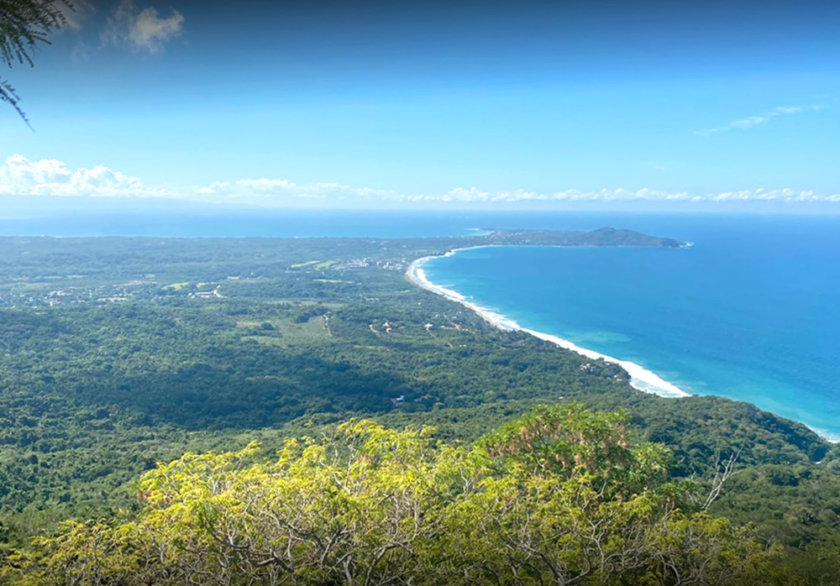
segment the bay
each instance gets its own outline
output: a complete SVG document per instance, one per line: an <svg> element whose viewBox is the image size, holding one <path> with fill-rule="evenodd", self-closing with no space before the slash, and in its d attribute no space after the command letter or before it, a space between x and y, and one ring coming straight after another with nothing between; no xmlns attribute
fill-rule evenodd
<svg viewBox="0 0 840 586"><path fill-rule="evenodd" d="M693 246L677 250L633 248L496 247L464 250L423 264L430 281L464 295L468 301L516 321L520 326L564 338L579 346L640 365L690 393L719 395L749 402L805 423L832 440L840 438L840 241L840 218L829 216L650 216L623 219L622 226L693 242Z"/></svg>

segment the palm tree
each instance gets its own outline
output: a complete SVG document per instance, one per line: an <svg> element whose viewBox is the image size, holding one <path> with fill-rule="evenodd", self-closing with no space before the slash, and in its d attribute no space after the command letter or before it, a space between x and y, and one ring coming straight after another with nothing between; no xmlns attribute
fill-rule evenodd
<svg viewBox="0 0 840 586"><path fill-rule="evenodd" d="M0 59L10 68L17 64L27 64L34 67L32 52L38 43L49 44L48 34L66 25L67 20L62 8L74 9L69 0L0 0ZM28 125L28 120L19 105L20 99L12 85L0 76L0 101L5 102L12 106Z"/></svg>

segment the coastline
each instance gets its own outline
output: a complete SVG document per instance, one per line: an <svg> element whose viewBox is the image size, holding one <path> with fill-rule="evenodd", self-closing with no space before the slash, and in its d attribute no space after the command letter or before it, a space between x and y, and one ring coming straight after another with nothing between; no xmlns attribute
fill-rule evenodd
<svg viewBox="0 0 840 586"><path fill-rule="evenodd" d="M649 370L636 363L606 355L577 345L570 341L551 334L523 327L514 320L499 314L470 301L462 294L431 282L422 267L429 259L450 256L461 250L486 248L500 245L484 245L452 249L441 255L427 256L414 260L408 267L405 274L409 281L419 287L456 302L471 310L494 327L503 330L525 332L535 337L594 360L599 359L622 367L630 376L630 385L639 391L669 398L687 397L692 395L681 389Z"/></svg>

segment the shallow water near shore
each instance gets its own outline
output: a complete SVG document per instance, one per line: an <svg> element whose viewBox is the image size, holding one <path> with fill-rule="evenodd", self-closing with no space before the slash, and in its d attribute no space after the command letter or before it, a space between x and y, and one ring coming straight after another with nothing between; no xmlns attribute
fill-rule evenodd
<svg viewBox="0 0 840 586"><path fill-rule="evenodd" d="M678 218L669 225L653 226L657 218L645 218L630 227L694 242L694 246L678 250L626 248L497 247L465 250L424 263L428 280L462 294L469 301L516 322L520 326L566 339L581 347L641 365L681 389L695 394L714 394L750 402L784 416L804 422L830 439L840 439L840 223L835 217L737 217Z"/></svg>

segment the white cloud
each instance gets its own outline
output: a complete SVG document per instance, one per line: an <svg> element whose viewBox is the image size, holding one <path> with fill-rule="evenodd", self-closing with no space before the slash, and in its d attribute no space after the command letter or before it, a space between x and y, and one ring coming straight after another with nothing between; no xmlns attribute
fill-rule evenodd
<svg viewBox="0 0 840 586"><path fill-rule="evenodd" d="M715 128L710 128L694 131L694 135L695 134L706 137L707 137L730 129L726 127L717 127Z"/></svg>
<svg viewBox="0 0 840 586"><path fill-rule="evenodd" d="M818 111L825 107L821 105L811 105L809 106L779 106L763 114L750 116L733 121L724 126L711 128L695 131L695 134L702 136L709 136L734 129L748 129L768 122L774 118L781 116L799 113L807 110Z"/></svg>
<svg viewBox="0 0 840 586"><path fill-rule="evenodd" d="M218 182L205 186L195 188L193 193L218 201L239 201L246 200L258 203L272 203L276 204L312 202L379 201L397 197L397 193L387 190L379 190L368 188L356 188L335 183L315 183L302 185L283 179L258 178L260 179L246 179L229 182Z"/></svg>
<svg viewBox="0 0 840 586"><path fill-rule="evenodd" d="M163 190L146 188L140 179L110 169L102 165L72 170L63 162L53 159L43 159L39 161L31 161L18 153L9 157L0 168L0 195L86 196L91 197L154 197L168 195Z"/></svg>
<svg viewBox="0 0 840 586"><path fill-rule="evenodd" d="M575 202L596 201L605 202L638 201L716 201L743 200L770 201L840 201L840 194L818 194L812 191L787 189L758 189L718 193L693 193L685 191L666 191L647 188L632 190L622 188L587 191L570 189L552 192L538 192L521 189L510 191L489 191L474 187L457 187L441 193L403 193L392 190L361 188L332 183L297 184L286 180L268 179L257 179L214 183L208 186L194 188L190 198L210 202L231 201L279 207L310 204L318 206L413 204L463 204L486 205L523 202Z"/></svg>
<svg viewBox="0 0 840 586"><path fill-rule="evenodd" d="M125 45L135 51L144 51L155 54L160 52L166 42L181 34L184 22L184 16L176 10L172 10L171 15L165 18L161 17L156 9L152 7L146 7L142 11L138 11L132 0L122 0L113 12L109 18L101 39L106 43L116 45Z"/></svg>
<svg viewBox="0 0 840 586"><path fill-rule="evenodd" d="M300 184L285 179L261 178L217 182L186 188L147 187L140 179L100 165L72 170L62 161L51 159L32 161L19 153L9 157L0 168L0 195L76 196L121 198L154 197L214 204L224 203L270 207L354 207L455 205L459 204L480 206L534 202L630 202L634 201L685 202L708 201L840 202L840 193L821 194L811 190L777 189L761 188L713 193L695 193L684 191L668 191L645 188L633 190L620 188L589 191L571 189L549 192L539 192L522 189L501 191L484 190L477 187L457 187L441 193L404 193L393 190L349 186L337 183L323 182Z"/></svg>
<svg viewBox="0 0 840 586"><path fill-rule="evenodd" d="M812 191L785 189L768 190L763 188L719 193L699 193L665 191L646 188L635 190L621 189L603 189L595 191L567 190L543 193L520 189L511 191L486 191L476 187L458 187L442 193L418 194L409 194L388 190L378 190L366 188L355 188L333 183L321 183L302 185L283 180L258 179L215 183L209 186L195 188L193 193L207 201L239 201L264 205L279 206L307 203L318 205L367 204L455 204L460 203L477 205L524 202L579 202L592 201L609 202L632 201L720 201L743 200L770 201L840 201L840 194L820 195Z"/></svg>
<svg viewBox="0 0 840 586"><path fill-rule="evenodd" d="M739 128L748 128L767 122L770 118L766 116L751 116L749 117L731 122L730 125L731 126Z"/></svg>

